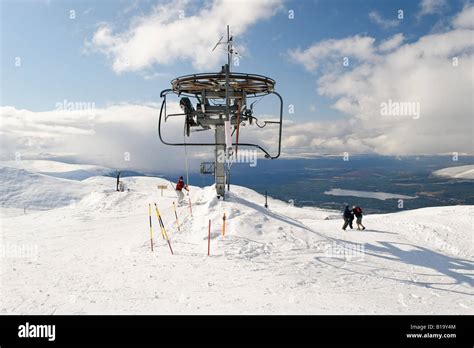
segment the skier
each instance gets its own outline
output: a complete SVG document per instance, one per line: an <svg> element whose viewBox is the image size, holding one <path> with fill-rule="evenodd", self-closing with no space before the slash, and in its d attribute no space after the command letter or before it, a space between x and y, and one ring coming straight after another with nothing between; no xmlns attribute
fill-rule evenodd
<svg viewBox="0 0 474 348"><path fill-rule="evenodd" d="M118 171L117 173L116 182L116 191L120 191L119 190L120 177L121 171Z"/></svg>
<svg viewBox="0 0 474 348"><path fill-rule="evenodd" d="M353 216L350 209L348 205L347 204L343 213L344 224L342 228L345 231L347 227L349 224L352 225ZM351 227L352 229L352 226Z"/></svg>
<svg viewBox="0 0 474 348"><path fill-rule="evenodd" d="M362 226L362 230L365 230L365 226L362 223L362 209L359 207L353 206L353 207L352 211L356 218L356 223L359 231L360 230L361 230L360 226L361 228Z"/></svg>
<svg viewBox="0 0 474 348"><path fill-rule="evenodd" d="M178 198L178 204L181 203L184 198L184 194L182 191L183 188L189 192L189 189L187 185L186 186L184 182L182 177L181 175L176 185L176 190L175 188Z"/></svg>
<svg viewBox="0 0 474 348"><path fill-rule="evenodd" d="M349 225L350 229L354 229L353 228L354 214L352 210L350 210L350 212Z"/></svg>

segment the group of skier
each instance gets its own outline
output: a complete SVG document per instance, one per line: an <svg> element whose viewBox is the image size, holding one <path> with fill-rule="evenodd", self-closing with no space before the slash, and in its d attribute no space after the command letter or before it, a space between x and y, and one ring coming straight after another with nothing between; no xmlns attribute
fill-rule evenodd
<svg viewBox="0 0 474 348"><path fill-rule="evenodd" d="M353 221L355 217L356 219L357 229L360 230L365 230L365 226L362 223L362 210L361 208L357 206L353 206L351 210L348 205L346 205L343 214L344 223L342 229L345 231L348 225L352 230L353 228Z"/></svg>

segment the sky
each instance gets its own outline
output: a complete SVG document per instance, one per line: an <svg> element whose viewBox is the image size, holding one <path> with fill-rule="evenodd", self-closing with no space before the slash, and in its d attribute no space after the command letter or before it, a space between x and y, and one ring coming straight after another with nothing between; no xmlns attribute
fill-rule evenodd
<svg viewBox="0 0 474 348"><path fill-rule="evenodd" d="M19 1L1 0L1 80L0 101L2 137L0 159L37 158L67 158L74 161L155 171L182 167L182 150L164 146L157 140L156 127L160 103L159 91L170 87L170 80L184 74L219 71L226 59L224 50L212 50L229 23L239 56L234 71L267 75L276 80L276 89L284 98L283 156L359 154L403 155L473 153L474 7L470 1L423 0L419 1L319 0L309 1L260 0L198 1ZM275 130L246 127L241 139L257 142L274 151L277 139ZM256 111L263 119L275 117L277 110L276 100L269 96L259 102ZM171 138L182 139L181 124L170 124L167 133ZM190 151L197 161L213 153L211 149L198 153Z"/></svg>

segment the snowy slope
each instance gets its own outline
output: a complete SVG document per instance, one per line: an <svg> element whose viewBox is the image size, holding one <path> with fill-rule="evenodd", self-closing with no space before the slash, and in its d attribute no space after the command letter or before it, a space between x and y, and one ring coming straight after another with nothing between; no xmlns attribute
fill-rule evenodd
<svg viewBox="0 0 474 348"><path fill-rule="evenodd" d="M474 165L466 165L464 166L459 166L446 168L438 170L432 173L435 175L448 177L462 179L474 179Z"/></svg>
<svg viewBox="0 0 474 348"><path fill-rule="evenodd" d="M37 194L32 187L39 181L50 189L35 203L43 208L51 207L63 194L76 199L73 204L59 204L57 208L2 218L2 278L3 292L0 302L0 312L10 314L137 313L200 314L240 313L253 314L363 314L367 313L402 314L473 314L473 243L473 206L440 207L363 217L367 231L341 231L342 220L332 218L339 212L306 207L298 208L270 198L268 210L263 207L264 197L248 188L233 186L227 201L218 200L212 187L191 187L192 216L187 203L177 208L180 224L179 232L173 210L176 195L166 179L146 177L128 177L123 179L130 191L114 192L115 178L96 176L80 182L55 178L19 169L15 183L11 169L2 168L0 176L9 193L1 195L2 206L20 205L33 201ZM151 251L148 218L148 203L157 203L174 251L172 255L159 230L155 210L153 214L154 252ZM207 257L207 239L209 218L211 222L211 256ZM158 183L169 185L162 198L157 188ZM221 234L223 213L227 216L225 237Z"/></svg>
<svg viewBox="0 0 474 348"><path fill-rule="evenodd" d="M51 176L75 180L83 180L87 178L99 175L103 175L115 172L110 168L93 165L72 164L48 160L20 160L18 161L4 161L0 162L0 166L4 166L13 168L22 169L26 171L44 174Z"/></svg>
<svg viewBox="0 0 474 348"><path fill-rule="evenodd" d="M0 206L12 208L47 209L71 204L86 195L90 189L79 182L71 180L58 178L38 173L34 173L21 169L4 166L0 166Z"/></svg>

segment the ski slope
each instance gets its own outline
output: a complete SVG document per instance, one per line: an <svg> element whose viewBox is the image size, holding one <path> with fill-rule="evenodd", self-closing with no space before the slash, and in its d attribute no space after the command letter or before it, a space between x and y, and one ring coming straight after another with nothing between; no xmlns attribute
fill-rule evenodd
<svg viewBox="0 0 474 348"><path fill-rule="evenodd" d="M433 172L434 175L447 177L459 179L467 179L474 180L474 165L466 165L462 166L458 166L445 168Z"/></svg>
<svg viewBox="0 0 474 348"><path fill-rule="evenodd" d="M115 178L96 175L83 180L74 180L46 174L32 163L29 168L0 164L1 238L1 286L0 309L2 314L473 314L473 206L458 206L427 208L391 214L364 216L365 231L342 231L339 212L306 207L300 208L269 198L269 209L263 207L264 197L248 188L233 186L227 201L218 200L212 187L191 187L192 217L188 204L177 207L180 224L179 232L173 210L176 194L166 179L147 177L127 177L123 179L130 191L115 192ZM148 203L158 204L174 252L173 256L160 233L155 211L152 212L154 252L150 247ZM209 218L211 222L211 256L207 256ZM226 213L226 234L222 236L222 215ZM161 197L157 184L168 186Z"/></svg>

